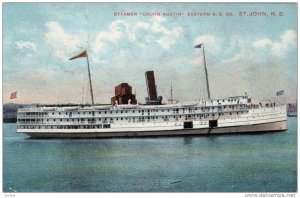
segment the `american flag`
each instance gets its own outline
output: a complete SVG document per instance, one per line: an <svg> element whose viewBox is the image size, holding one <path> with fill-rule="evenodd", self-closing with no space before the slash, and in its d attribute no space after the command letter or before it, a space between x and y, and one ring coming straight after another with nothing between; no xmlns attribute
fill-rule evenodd
<svg viewBox="0 0 300 198"><path fill-rule="evenodd" d="M14 91L16 92L11 93L10 98L11 99L13 99L17 98L17 91Z"/></svg>

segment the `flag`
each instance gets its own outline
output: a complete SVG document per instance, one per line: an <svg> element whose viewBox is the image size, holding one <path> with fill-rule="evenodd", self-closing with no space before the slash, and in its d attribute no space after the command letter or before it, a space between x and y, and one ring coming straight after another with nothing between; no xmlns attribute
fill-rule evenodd
<svg viewBox="0 0 300 198"><path fill-rule="evenodd" d="M11 93L10 98L11 99L13 99L17 98L17 91L14 91L16 92Z"/></svg>
<svg viewBox="0 0 300 198"><path fill-rule="evenodd" d="M87 57L87 52L85 49L84 51L77 55L69 59L70 60L77 59L75 58Z"/></svg>
<svg viewBox="0 0 300 198"><path fill-rule="evenodd" d="M284 90L281 90L276 92L276 96L284 95Z"/></svg>
<svg viewBox="0 0 300 198"><path fill-rule="evenodd" d="M197 45L193 48L202 48L203 43Z"/></svg>

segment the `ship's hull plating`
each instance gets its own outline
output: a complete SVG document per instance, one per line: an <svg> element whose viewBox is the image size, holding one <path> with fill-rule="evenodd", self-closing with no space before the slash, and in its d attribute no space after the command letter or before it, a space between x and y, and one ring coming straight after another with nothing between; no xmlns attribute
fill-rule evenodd
<svg viewBox="0 0 300 198"><path fill-rule="evenodd" d="M281 121L268 123L249 125L242 126L222 127L211 128L195 129L172 130L160 131L146 131L124 132L80 132L72 133L50 132L52 133L47 132L43 133L44 132L27 132L26 134L32 138L74 138L102 138L125 137L140 137L163 136L172 136L195 135L199 135L222 134L228 134L247 133L268 132L283 131L287 131L287 120Z"/></svg>

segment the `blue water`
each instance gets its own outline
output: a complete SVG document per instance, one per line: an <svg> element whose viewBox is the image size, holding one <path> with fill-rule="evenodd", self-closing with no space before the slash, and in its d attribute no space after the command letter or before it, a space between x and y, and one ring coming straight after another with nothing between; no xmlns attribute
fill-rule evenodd
<svg viewBox="0 0 300 198"><path fill-rule="evenodd" d="M26 138L24 134L16 134L16 124L3 124L3 192L134 192L293 192L297 191L297 118L288 118L288 131L271 133L258 134L182 137L150 138L118 139L93 139L71 140L35 140Z"/></svg>

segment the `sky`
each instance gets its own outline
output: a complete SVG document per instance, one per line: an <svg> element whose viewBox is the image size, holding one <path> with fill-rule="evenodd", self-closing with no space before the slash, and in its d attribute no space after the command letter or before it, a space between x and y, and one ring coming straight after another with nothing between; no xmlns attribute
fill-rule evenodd
<svg viewBox="0 0 300 198"><path fill-rule="evenodd" d="M184 102L207 98L203 61L203 49L193 47L200 43L204 43L206 63L208 72L211 98L220 98L248 94L250 98L267 101L295 102L297 97L297 5L293 3L272 3L266 4L254 3L143 3L3 3L3 57L2 66L3 102L56 104L67 103L91 103L89 92L87 65L85 58L67 60L87 49L90 66L95 103L110 103L110 98L114 96L114 87L121 83L128 82L137 98L138 102L143 102L147 94L145 71L154 70L158 95L163 96L165 103L170 97L170 88L172 83L173 91L173 98ZM276 91L284 90L285 96L276 97ZM10 99L10 94L17 90L17 99Z"/></svg>

